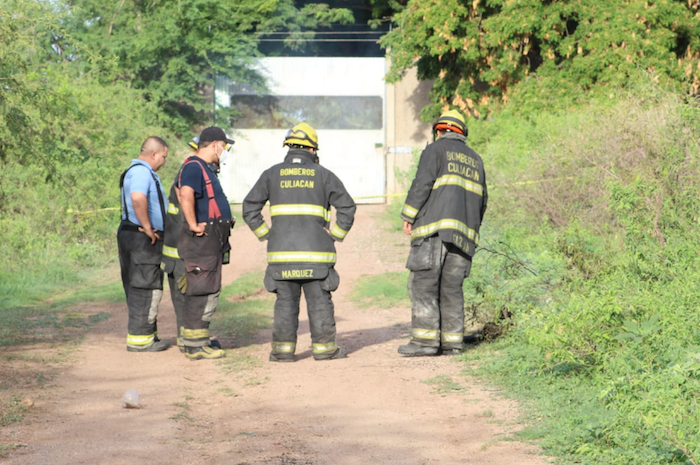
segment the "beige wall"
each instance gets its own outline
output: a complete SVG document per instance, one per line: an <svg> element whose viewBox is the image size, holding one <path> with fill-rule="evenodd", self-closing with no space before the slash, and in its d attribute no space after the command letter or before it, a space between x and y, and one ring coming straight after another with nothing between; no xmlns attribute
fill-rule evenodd
<svg viewBox="0 0 700 465"><path fill-rule="evenodd" d="M415 67L414 68L408 71L401 82L393 84L387 84L386 95L386 145L385 149L387 164L387 193L390 197L397 194L405 193L409 186L400 184L395 175L396 170L406 171L411 163L413 151L423 149L428 141L432 141L431 124L421 121L420 112L429 102L429 93L433 85L433 81L418 81ZM387 58L387 68L391 65Z"/></svg>

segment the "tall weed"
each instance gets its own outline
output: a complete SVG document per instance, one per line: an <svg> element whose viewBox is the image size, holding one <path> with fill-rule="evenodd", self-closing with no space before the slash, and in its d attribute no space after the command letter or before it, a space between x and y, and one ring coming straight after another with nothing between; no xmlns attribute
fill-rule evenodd
<svg viewBox="0 0 700 465"><path fill-rule="evenodd" d="M700 390L700 300L695 289L700 276L698 213L700 209L699 145L700 109L697 104L647 82L639 82L619 91L614 101L593 101L584 107L548 115L540 114L514 120L512 114L497 115L490 121L477 123L472 130L474 148L484 156L492 190L482 243L464 292L468 303L492 320L508 314L509 335L491 347L483 347L473 354L482 360L480 372L498 380L525 401L538 425L524 434L540 439L546 451L570 462L603 464L652 463L657 464L700 463L700 430L697 425Z"/></svg>

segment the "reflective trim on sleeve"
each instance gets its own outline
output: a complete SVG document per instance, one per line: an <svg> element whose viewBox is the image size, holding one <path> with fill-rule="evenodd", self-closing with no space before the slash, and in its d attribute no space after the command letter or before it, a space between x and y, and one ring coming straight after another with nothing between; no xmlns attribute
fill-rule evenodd
<svg viewBox="0 0 700 465"><path fill-rule="evenodd" d="M283 251L279 252L269 252L267 255L268 259L268 263L335 263L337 258L336 253L332 252L295 251Z"/></svg>
<svg viewBox="0 0 700 465"><path fill-rule="evenodd" d="M316 343L312 344L312 354L322 354L334 352L336 351L338 347L335 341L331 343L322 344L320 343Z"/></svg>
<svg viewBox="0 0 700 465"><path fill-rule="evenodd" d="M270 230L267 224L263 223L262 225L253 231L255 235L259 238L263 237L268 234Z"/></svg>
<svg viewBox="0 0 700 465"><path fill-rule="evenodd" d="M440 330L435 330L416 328L412 328L412 336L417 339L439 340L440 336Z"/></svg>
<svg viewBox="0 0 700 465"><path fill-rule="evenodd" d="M462 233L476 244L478 244L479 234L472 229L467 227L463 222L453 219L444 219L433 223L421 226L412 230L411 239L431 236L439 230L446 229L453 229Z"/></svg>
<svg viewBox="0 0 700 465"><path fill-rule="evenodd" d="M318 216L322 218L327 222L331 220L331 215L330 211L319 205L311 204L278 204L270 207L270 216L291 215L305 215Z"/></svg>
<svg viewBox="0 0 700 465"><path fill-rule="evenodd" d="M207 340L210 336L209 329L187 329L183 327L181 331L182 338L191 340L207 338Z"/></svg>
<svg viewBox="0 0 700 465"><path fill-rule="evenodd" d="M148 346L155 342L155 334L147 335L135 335L127 334L127 340L126 338L127 345L138 348Z"/></svg>
<svg viewBox="0 0 700 465"><path fill-rule="evenodd" d="M470 192L472 192L478 195L483 196L483 186L465 179L460 176L456 175L445 175L438 178L433 185L433 190L443 186L448 185L454 185L459 186Z"/></svg>
<svg viewBox="0 0 700 465"><path fill-rule="evenodd" d="M179 213L180 209L172 203L169 203L168 206L167 212L170 214L176 215Z"/></svg>
<svg viewBox="0 0 700 465"><path fill-rule="evenodd" d="M163 255L173 258L178 259L180 258L178 251L178 248L165 245L163 247Z"/></svg>
<svg viewBox="0 0 700 465"><path fill-rule="evenodd" d="M462 343L464 338L463 333L451 333L443 332L442 335L442 342Z"/></svg>
<svg viewBox="0 0 700 465"><path fill-rule="evenodd" d="M332 235L341 239L344 239L348 232L348 231L342 229L336 224L334 224L330 230L331 235Z"/></svg>
<svg viewBox="0 0 700 465"><path fill-rule="evenodd" d="M417 215L419 211L411 206L407 204L405 204L402 211L403 214L410 218L415 218Z"/></svg>
<svg viewBox="0 0 700 465"><path fill-rule="evenodd" d="M293 354L295 351L296 343L292 342L276 342L272 341L272 352L275 353Z"/></svg>

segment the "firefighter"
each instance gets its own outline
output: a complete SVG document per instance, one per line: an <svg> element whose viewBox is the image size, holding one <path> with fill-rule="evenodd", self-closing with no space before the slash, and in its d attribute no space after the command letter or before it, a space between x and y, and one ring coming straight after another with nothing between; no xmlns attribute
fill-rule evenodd
<svg viewBox="0 0 700 465"><path fill-rule="evenodd" d="M177 248L177 244L184 219L181 211L177 183L179 176L179 171L170 189L164 234L163 256L162 261L164 270L168 277L171 298L176 315L177 329L178 327L177 345L181 352L185 353L185 348L180 335L183 325L183 313L185 297L178 284L186 274L185 264L179 255ZM198 150L199 136L197 136L187 143L193 154ZM212 174L216 175L218 171L218 164L211 163L206 166ZM211 340L211 346L221 348L218 340ZM231 144L227 144L226 149L230 150ZM189 157L182 162L187 164ZM221 162L226 161L222 158Z"/></svg>
<svg viewBox="0 0 700 465"><path fill-rule="evenodd" d="M401 214L405 234L410 235L410 251L406 266L410 270L408 289L412 304L412 340L407 344L399 347L398 353L409 356L429 356L441 354L459 354L463 351L464 311L463 280L470 275L472 260L479 238L479 230L487 205L487 189L482 158L466 144L467 130L464 118L458 111L451 110L442 114L433 127L435 141L427 146L421 155L418 167Z"/></svg>
<svg viewBox="0 0 700 465"><path fill-rule="evenodd" d="M336 327L331 292L338 288L340 278L334 267L336 260L335 241L342 242L353 224L356 206L340 180L329 170L317 164L318 138L315 130L306 123L300 123L287 132L283 145L289 148L283 163L275 165L264 172L243 201L243 218L260 241L268 240L267 249L268 267L263 281L268 292L276 293L271 353L268 360L275 362L293 362L296 347L300 300L302 289L306 298L312 344L312 353L315 360L341 359L347 356L346 351L336 345ZM261 211L268 200L270 204L271 225L266 224ZM336 223L330 226L332 205L336 210Z"/></svg>
<svg viewBox="0 0 700 465"><path fill-rule="evenodd" d="M122 280L128 307L128 317L127 350L134 352L153 352L166 350L170 344L157 338L157 322L158 306L162 297L163 275L160 265L163 246L162 234L167 204L164 191L156 171L165 164L168 152L168 144L162 139L152 135L143 142L138 159L133 159L129 168L122 173L120 181L122 212L117 238Z"/></svg>
<svg viewBox="0 0 700 465"><path fill-rule="evenodd" d="M209 331L209 325L217 306L221 287L222 264L226 263L230 249L229 238L234 222L229 204L218 179L208 168L207 164L218 164L229 154L226 147L235 142L227 138L223 130L217 127L207 127L200 134L197 152L184 163L175 184L179 191L180 206L184 219L177 243L178 254L184 260L186 275L178 280L178 285L184 296L184 304L180 334L186 357L192 360L221 358L225 356L225 352L211 343Z"/></svg>

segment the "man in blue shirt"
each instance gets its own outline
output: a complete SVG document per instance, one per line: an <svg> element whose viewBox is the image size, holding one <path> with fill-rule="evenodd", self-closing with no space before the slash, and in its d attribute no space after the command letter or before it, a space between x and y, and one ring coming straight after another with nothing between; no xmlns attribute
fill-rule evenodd
<svg viewBox="0 0 700 465"><path fill-rule="evenodd" d="M179 237L177 247L180 257L185 261L186 275L180 286L186 298L183 313L183 325L180 331L180 337L184 345L186 357L192 360L222 358L226 353L218 347L212 347L209 330L209 324L216 309L221 288L222 265L230 249L229 240L230 230L233 226L231 210L218 178L207 168L208 164L219 164L228 153L225 147L235 142L227 138L223 130L217 127L210 127L203 130L200 136L197 153L187 160L181 169L177 184L184 221Z"/></svg>
<svg viewBox="0 0 700 465"><path fill-rule="evenodd" d="M165 164L168 153L168 145L163 139L151 135L142 144L139 156L123 174L120 181L122 208L121 222L117 234L121 274L129 311L127 341L127 350L134 352L153 352L165 350L169 347L168 342L157 339L157 321L158 307L163 291L163 272L160 267L163 245L162 234L167 206L167 199L156 171Z"/></svg>

